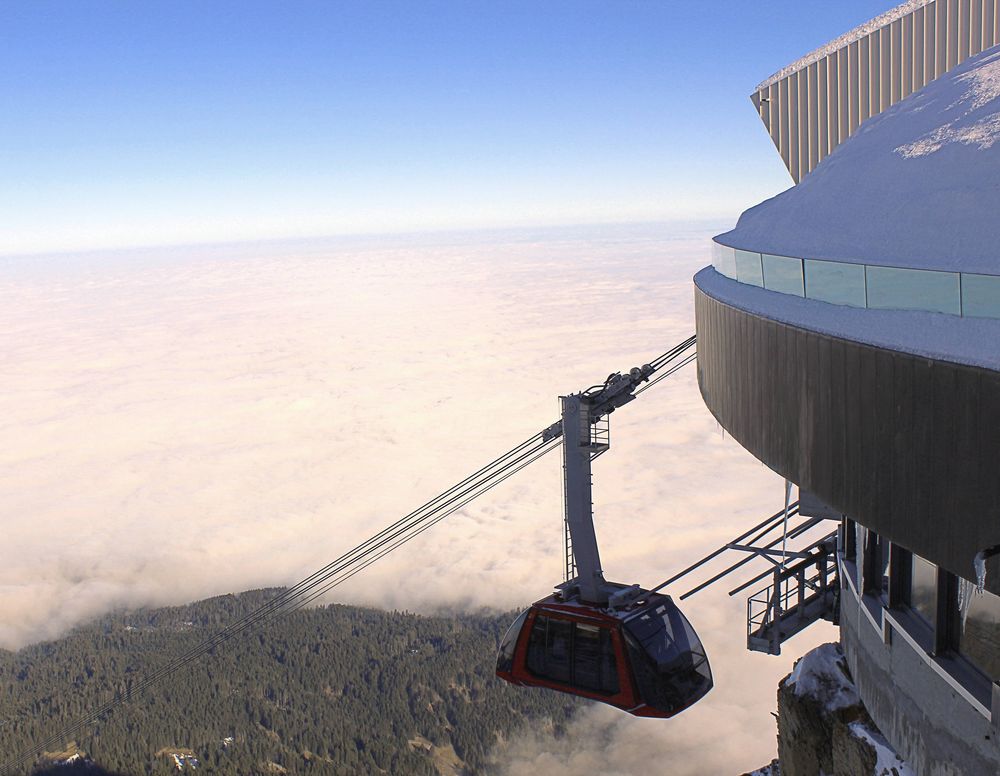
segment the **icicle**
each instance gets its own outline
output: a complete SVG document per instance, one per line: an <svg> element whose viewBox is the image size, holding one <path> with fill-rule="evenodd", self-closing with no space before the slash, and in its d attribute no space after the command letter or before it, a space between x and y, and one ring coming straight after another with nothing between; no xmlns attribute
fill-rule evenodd
<svg viewBox="0 0 1000 776"><path fill-rule="evenodd" d="M958 578L958 606L960 614L962 634L964 634L967 618L970 608L973 596L977 594L977 590L977 585L963 578ZM978 590L980 594L982 590Z"/></svg>
<svg viewBox="0 0 1000 776"><path fill-rule="evenodd" d="M991 556L994 552L985 550L977 553L974 558L973 563L976 579L975 583L959 578L958 603L961 619L962 631L964 632L966 621L973 597L977 595L982 595L985 589L986 567L985 563L988 552Z"/></svg>
<svg viewBox="0 0 1000 776"><path fill-rule="evenodd" d="M986 569L985 561L986 557L985 551L981 551L976 554L973 562L976 575L976 589L979 594L983 593L985 589Z"/></svg>
<svg viewBox="0 0 1000 776"><path fill-rule="evenodd" d="M782 541L782 550L780 567L784 572L786 559L786 550L788 531L788 527L789 507L792 487L793 483L789 479L785 479L784 509L784 529Z"/></svg>

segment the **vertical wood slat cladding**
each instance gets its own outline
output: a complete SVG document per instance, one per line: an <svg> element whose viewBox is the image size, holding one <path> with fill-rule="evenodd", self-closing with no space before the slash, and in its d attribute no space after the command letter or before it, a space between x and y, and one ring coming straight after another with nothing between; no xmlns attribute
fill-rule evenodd
<svg viewBox="0 0 1000 776"><path fill-rule="evenodd" d="M1000 0L933 0L794 70L750 96L795 183L811 171L868 117L873 117L972 56L1000 43ZM841 117L839 125L824 117ZM779 113L785 121L774 120Z"/></svg>
<svg viewBox="0 0 1000 776"><path fill-rule="evenodd" d="M815 332L760 317L714 299L695 286L699 386L706 405L731 436L772 470L814 492L830 505L917 554L967 579L973 577L973 559L977 551L1000 543L1000 372L907 354ZM1000 556L988 563L987 586L1000 595Z"/></svg>

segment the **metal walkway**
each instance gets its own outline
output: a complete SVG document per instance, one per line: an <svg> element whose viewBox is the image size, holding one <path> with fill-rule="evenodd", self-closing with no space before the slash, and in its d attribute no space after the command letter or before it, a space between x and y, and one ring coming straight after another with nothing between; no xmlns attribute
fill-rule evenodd
<svg viewBox="0 0 1000 776"><path fill-rule="evenodd" d="M695 585L679 596L682 601L736 572L750 570L752 562L765 560L769 565L727 592L731 597L770 577L770 583L749 597L747 603L747 646L749 650L779 655L782 644L819 619L836 622L839 586L835 558L837 533L828 531L829 521L835 517L827 511L795 501L785 509L780 510L742 534L676 574L653 590L658 590L682 580L729 553L745 554L742 558ZM804 507L810 514L803 514Z"/></svg>
<svg viewBox="0 0 1000 776"><path fill-rule="evenodd" d="M835 535L819 542L810 552L808 557L784 568L777 568L773 571L771 584L749 597L747 601L747 648L751 650L779 656L783 643L820 619L838 624L839 583L835 558L836 540Z"/></svg>

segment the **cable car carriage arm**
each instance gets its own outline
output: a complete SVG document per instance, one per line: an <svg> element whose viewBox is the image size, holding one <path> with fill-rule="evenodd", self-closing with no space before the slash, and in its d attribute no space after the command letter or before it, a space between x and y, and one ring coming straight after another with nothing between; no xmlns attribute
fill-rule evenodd
<svg viewBox="0 0 1000 776"><path fill-rule="evenodd" d="M653 362L623 373L611 373L604 383L561 398L562 419L542 432L544 440L562 436L565 521L567 528L567 555L576 574L555 587L555 593L536 603L516 619L499 645L497 676L518 686L544 687L607 703L637 716L670 717L696 702L712 688L712 675L704 648L689 622L667 595L605 580L601 565L592 512L592 461L610 447L609 434L600 435L595 427L613 411L636 398L637 388L695 343L692 338Z"/></svg>

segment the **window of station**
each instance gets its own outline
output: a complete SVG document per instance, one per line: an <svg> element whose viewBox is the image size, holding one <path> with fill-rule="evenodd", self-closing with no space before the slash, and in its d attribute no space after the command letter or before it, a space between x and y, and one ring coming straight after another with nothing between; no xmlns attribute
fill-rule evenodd
<svg viewBox="0 0 1000 776"><path fill-rule="evenodd" d="M879 593L883 603L887 607L891 607L900 603L900 594L899 584L901 577L899 566L903 553L901 548L882 538L882 581Z"/></svg>
<svg viewBox="0 0 1000 776"><path fill-rule="evenodd" d="M526 667L535 675L552 681L575 686L598 693L613 695L619 692L619 686L614 648L611 632L606 628L539 615L535 619L529 639Z"/></svg>
<svg viewBox="0 0 1000 776"><path fill-rule="evenodd" d="M861 544L861 603L878 623L883 611L891 612L895 625L903 628L920 649L939 660L954 682L964 687L989 708L991 682L1000 682L1000 596L986 591L979 593L974 583L951 574L933 563L892 543L872 530L858 526L855 541ZM844 560L850 559L849 519L844 518ZM848 572L853 570L852 565L845 565Z"/></svg>
<svg viewBox="0 0 1000 776"><path fill-rule="evenodd" d="M888 588L888 579L886 575L888 570L890 543L873 530L864 530L864 539L861 576L862 603L876 622L881 621L884 601L883 594Z"/></svg>
<svg viewBox="0 0 1000 776"><path fill-rule="evenodd" d="M897 545L891 545L888 576L888 588L883 597L888 607L892 609L899 609L909 606L909 592L911 587L912 565L912 553Z"/></svg>
<svg viewBox="0 0 1000 776"><path fill-rule="evenodd" d="M980 593L971 582L961 581L960 586L959 599L960 623L958 648L960 653L992 681L1000 681L1000 597L987 591Z"/></svg>
<svg viewBox="0 0 1000 776"><path fill-rule="evenodd" d="M868 530L859 524L855 523L855 550L853 559L857 566L858 574L857 582L860 588L860 572L863 567L863 556L865 536Z"/></svg>
<svg viewBox="0 0 1000 776"><path fill-rule="evenodd" d="M890 553L890 543L874 531L868 529L865 536L863 582L863 593L881 596L883 592L888 590L888 576Z"/></svg>
<svg viewBox="0 0 1000 776"><path fill-rule="evenodd" d="M841 523L842 539L842 550L845 560L852 563L856 563L857 545L857 524L850 518L844 516Z"/></svg>
<svg viewBox="0 0 1000 776"><path fill-rule="evenodd" d="M841 549L844 567L844 573L852 579L856 588L859 580L857 563L858 557L858 533L861 529L856 522L844 515L842 519L841 528Z"/></svg>
<svg viewBox="0 0 1000 776"><path fill-rule="evenodd" d="M912 561L910 572L910 584L906 602L912 610L922 618L926 623L933 625L936 619L938 600L938 569L936 565L916 555L911 555Z"/></svg>

